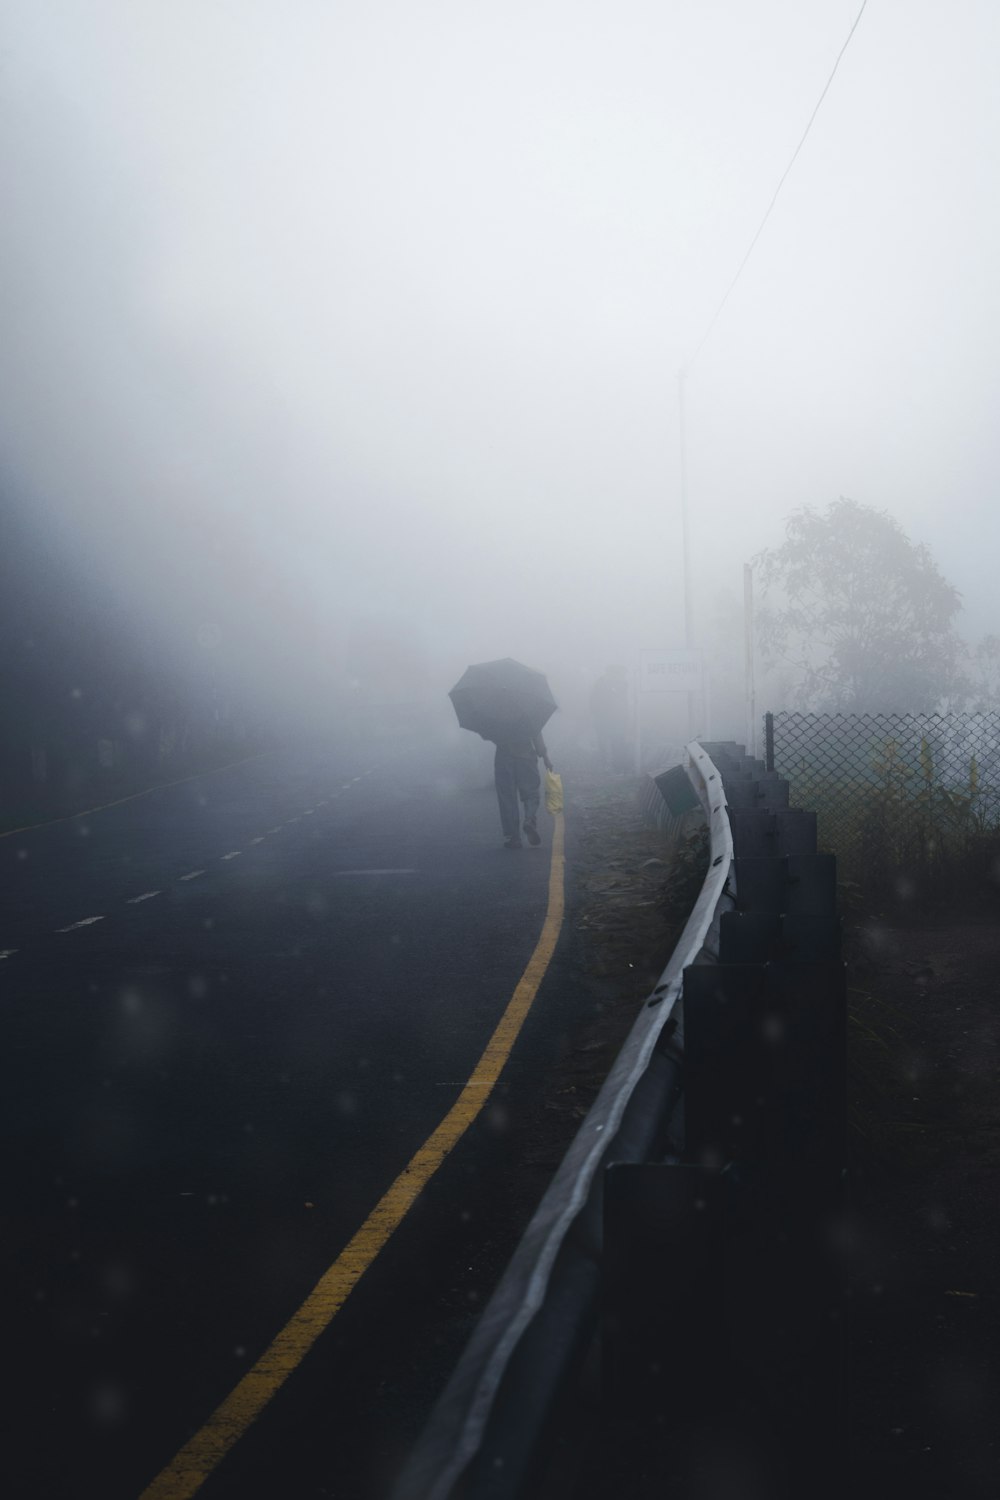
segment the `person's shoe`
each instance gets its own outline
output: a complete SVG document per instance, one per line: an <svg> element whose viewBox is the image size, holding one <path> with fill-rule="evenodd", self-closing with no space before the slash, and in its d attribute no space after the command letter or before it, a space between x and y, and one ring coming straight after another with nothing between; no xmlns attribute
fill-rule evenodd
<svg viewBox="0 0 1000 1500"><path fill-rule="evenodd" d="M524 824L524 831L530 845L535 846L541 844L540 835L534 822L526 821Z"/></svg>
<svg viewBox="0 0 1000 1500"><path fill-rule="evenodd" d="M523 847L520 838L511 838L504 841L504 847L508 849L519 849Z"/></svg>

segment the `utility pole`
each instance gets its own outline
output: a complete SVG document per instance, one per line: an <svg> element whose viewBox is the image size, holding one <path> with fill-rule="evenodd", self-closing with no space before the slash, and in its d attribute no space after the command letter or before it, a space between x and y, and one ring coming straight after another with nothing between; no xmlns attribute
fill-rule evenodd
<svg viewBox="0 0 1000 1500"><path fill-rule="evenodd" d="M753 598L753 581L752 564L744 563L744 624L745 648L746 727L747 751L750 756L756 756L756 717L755 694Z"/></svg>
<svg viewBox="0 0 1000 1500"><path fill-rule="evenodd" d="M680 494L682 537L682 555L684 618L684 641L686 650L692 650L694 643L691 579L690 568L690 545L686 464L686 433L684 395L685 370L678 372L679 461L680 471ZM695 716L695 693L689 690L687 694L687 739L692 739L696 731Z"/></svg>
<svg viewBox="0 0 1000 1500"><path fill-rule="evenodd" d="M684 401L684 387L685 373L682 369L678 375L679 450L680 462L680 494L681 510L685 649L693 648L692 606L690 570L690 545L687 494L685 414Z"/></svg>

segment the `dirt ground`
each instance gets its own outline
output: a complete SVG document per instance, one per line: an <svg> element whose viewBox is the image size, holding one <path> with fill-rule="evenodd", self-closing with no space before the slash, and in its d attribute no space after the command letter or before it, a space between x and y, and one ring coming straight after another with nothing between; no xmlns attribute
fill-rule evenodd
<svg viewBox="0 0 1000 1500"><path fill-rule="evenodd" d="M1000 898L981 900L973 914L939 906L905 921L862 915L848 929L852 1154L851 1171L855 1234L850 1312L852 1444L856 1472L867 1493L952 1497L1000 1496L1000 1017L997 1002L1000 967Z"/></svg>
<svg viewBox="0 0 1000 1500"><path fill-rule="evenodd" d="M850 1488L852 1496L901 1495L961 1500L1000 1495L1000 1069L1000 1014L1000 890L984 894L975 911L935 909L892 918L858 911L844 914L849 997L851 1257L849 1283ZM680 872L670 866L664 835L641 822L635 781L574 778L572 806L575 940L581 982L592 1002L526 1145L530 1161L543 1169L553 1168L595 1095L638 1010L671 953L702 877L696 860Z"/></svg>
<svg viewBox="0 0 1000 1500"><path fill-rule="evenodd" d="M665 833L644 823L639 808L639 780L576 773L572 779L571 842L567 866L573 964L581 998L580 1023L544 1105L545 1118L533 1120L526 1150L528 1159L555 1168L601 1087L620 1048L676 945L704 876L703 841L694 842L680 866L672 857Z"/></svg>

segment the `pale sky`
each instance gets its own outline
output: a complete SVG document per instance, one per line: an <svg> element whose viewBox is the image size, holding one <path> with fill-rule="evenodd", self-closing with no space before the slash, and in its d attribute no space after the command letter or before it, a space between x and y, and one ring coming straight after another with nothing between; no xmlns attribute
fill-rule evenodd
<svg viewBox="0 0 1000 1500"><path fill-rule="evenodd" d="M197 629L216 614L309 635L301 621L383 617L447 661L513 654L539 665L578 657L582 668L682 638L677 374L696 350L781 178L860 7L860 0L509 0L505 3L277 0L4 0L0 10L0 452L10 493L25 497L74 554L150 608L186 612ZM749 263L684 383L695 612L702 619L720 588L741 594L743 561L780 538L789 512L845 495L891 512L965 596L964 634L1000 631L995 575L1000 467L1000 10L993 0L871 0Z"/></svg>

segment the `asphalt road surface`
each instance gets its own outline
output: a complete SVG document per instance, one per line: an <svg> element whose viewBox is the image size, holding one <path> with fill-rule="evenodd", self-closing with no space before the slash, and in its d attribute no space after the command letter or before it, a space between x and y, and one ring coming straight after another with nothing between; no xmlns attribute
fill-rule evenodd
<svg viewBox="0 0 1000 1500"><path fill-rule="evenodd" d="M474 751L279 752L70 820L0 838L0 1138L3 1142L5 1429L0 1449L0 1490L9 1497L139 1497L252 1369L454 1104L515 990L546 921L553 823L545 814L542 848L502 849L488 746ZM564 935L496 1088L307 1353L198 1489L203 1497L312 1496L382 1500L516 1242L532 1204L517 1190L509 1143L576 1018Z"/></svg>

